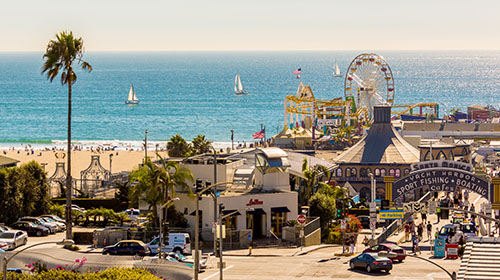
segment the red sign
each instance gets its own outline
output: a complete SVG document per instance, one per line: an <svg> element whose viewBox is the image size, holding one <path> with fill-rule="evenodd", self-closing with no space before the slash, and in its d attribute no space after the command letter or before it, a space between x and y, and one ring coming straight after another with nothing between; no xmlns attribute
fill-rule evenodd
<svg viewBox="0 0 500 280"><path fill-rule="evenodd" d="M458 244L446 244L446 258L450 259L457 259L459 257L458 252Z"/></svg>
<svg viewBox="0 0 500 280"><path fill-rule="evenodd" d="M297 217L297 221L301 224L304 224L306 221L306 216L304 215L300 215Z"/></svg>
<svg viewBox="0 0 500 280"><path fill-rule="evenodd" d="M263 201L259 201L258 199L250 199L249 203L246 204L246 206L261 205L263 204Z"/></svg>

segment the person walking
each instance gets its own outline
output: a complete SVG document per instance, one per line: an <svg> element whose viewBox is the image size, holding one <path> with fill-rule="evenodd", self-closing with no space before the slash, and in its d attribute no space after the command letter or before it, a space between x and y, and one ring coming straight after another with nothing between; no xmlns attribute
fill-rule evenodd
<svg viewBox="0 0 500 280"><path fill-rule="evenodd" d="M426 224L427 232L428 241L431 241L432 227L431 223L430 222L429 220L427 226Z"/></svg>
<svg viewBox="0 0 500 280"><path fill-rule="evenodd" d="M427 213L425 209L423 211L422 209L421 216L422 222L425 224L427 221Z"/></svg>
<svg viewBox="0 0 500 280"><path fill-rule="evenodd" d="M423 229L424 231L423 225L424 224L420 223L417 228L418 236L419 240L422 240L423 238Z"/></svg>
<svg viewBox="0 0 500 280"><path fill-rule="evenodd" d="M414 254L418 253L421 254L421 251L419 245L419 238L415 236L414 243Z"/></svg>
<svg viewBox="0 0 500 280"><path fill-rule="evenodd" d="M436 225L437 224L440 222L441 214L441 210L440 205L441 207L441 203L440 201L436 210L437 221Z"/></svg>
<svg viewBox="0 0 500 280"><path fill-rule="evenodd" d="M405 223L405 241L407 242L409 241L410 233L410 225L407 223Z"/></svg>
<svg viewBox="0 0 500 280"><path fill-rule="evenodd" d="M355 245L356 239L354 235L351 236L350 247L350 254L354 254Z"/></svg>

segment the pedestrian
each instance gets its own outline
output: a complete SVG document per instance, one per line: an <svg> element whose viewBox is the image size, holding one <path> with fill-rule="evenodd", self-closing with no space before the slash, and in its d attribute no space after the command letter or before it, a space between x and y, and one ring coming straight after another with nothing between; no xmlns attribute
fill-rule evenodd
<svg viewBox="0 0 500 280"><path fill-rule="evenodd" d="M428 223L426 227L427 227L427 233L428 239L430 242L431 238L432 230L432 226L429 220Z"/></svg>
<svg viewBox="0 0 500 280"><path fill-rule="evenodd" d="M421 254L421 252L419 246L419 241L418 237L415 236L414 241L414 254L418 253Z"/></svg>
<svg viewBox="0 0 500 280"><path fill-rule="evenodd" d="M417 228L418 236L419 240L422 240L423 238L423 225L424 224L420 223Z"/></svg>
<svg viewBox="0 0 500 280"><path fill-rule="evenodd" d="M410 227L410 233L413 235L416 233L415 224L414 222L411 222Z"/></svg>
<svg viewBox="0 0 500 280"><path fill-rule="evenodd" d="M441 205L438 205L437 210L436 208L437 223L441 222L440 221L441 213L441 208L439 206ZM440 204L442 203L438 203Z"/></svg>
<svg viewBox="0 0 500 280"><path fill-rule="evenodd" d="M407 242L409 241L410 231L410 225L407 223L405 223L405 241Z"/></svg>
<svg viewBox="0 0 500 280"><path fill-rule="evenodd" d="M130 240L131 238L131 233L130 229L131 228L127 229L127 240Z"/></svg>
<svg viewBox="0 0 500 280"><path fill-rule="evenodd" d="M97 230L94 230L93 235L93 248L96 249L98 244L98 235Z"/></svg>
<svg viewBox="0 0 500 280"><path fill-rule="evenodd" d="M426 215L427 213L425 209L423 211L422 209L421 216L422 222L425 224L427 221L427 217Z"/></svg>

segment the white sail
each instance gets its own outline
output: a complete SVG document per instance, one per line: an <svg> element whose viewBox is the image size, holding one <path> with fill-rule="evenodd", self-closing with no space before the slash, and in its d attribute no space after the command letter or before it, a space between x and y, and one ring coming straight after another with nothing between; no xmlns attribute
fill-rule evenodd
<svg viewBox="0 0 500 280"><path fill-rule="evenodd" d="M127 100L129 101L134 100L135 93L134 90L133 86L131 85L128 96Z"/></svg>
<svg viewBox="0 0 500 280"><path fill-rule="evenodd" d="M339 67L336 61L335 63L335 74L336 76L340 76L341 74Z"/></svg>
<svg viewBox="0 0 500 280"><path fill-rule="evenodd" d="M243 91L243 88L239 74L237 75L238 77L238 89L239 91Z"/></svg>
<svg viewBox="0 0 500 280"><path fill-rule="evenodd" d="M237 73L235 77L234 88L234 92L237 93L238 91L238 82L239 74Z"/></svg>
<svg viewBox="0 0 500 280"><path fill-rule="evenodd" d="M125 102L126 104L130 104L132 105L140 103L135 92L133 85L131 85L128 96L127 100Z"/></svg>

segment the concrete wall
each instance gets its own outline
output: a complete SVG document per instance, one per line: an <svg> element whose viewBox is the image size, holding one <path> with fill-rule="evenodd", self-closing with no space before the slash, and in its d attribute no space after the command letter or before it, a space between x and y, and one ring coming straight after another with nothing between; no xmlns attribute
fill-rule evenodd
<svg viewBox="0 0 500 280"><path fill-rule="evenodd" d="M305 242L304 246L307 247L307 246L320 245L321 243L321 228L319 228L313 232L305 237Z"/></svg>

